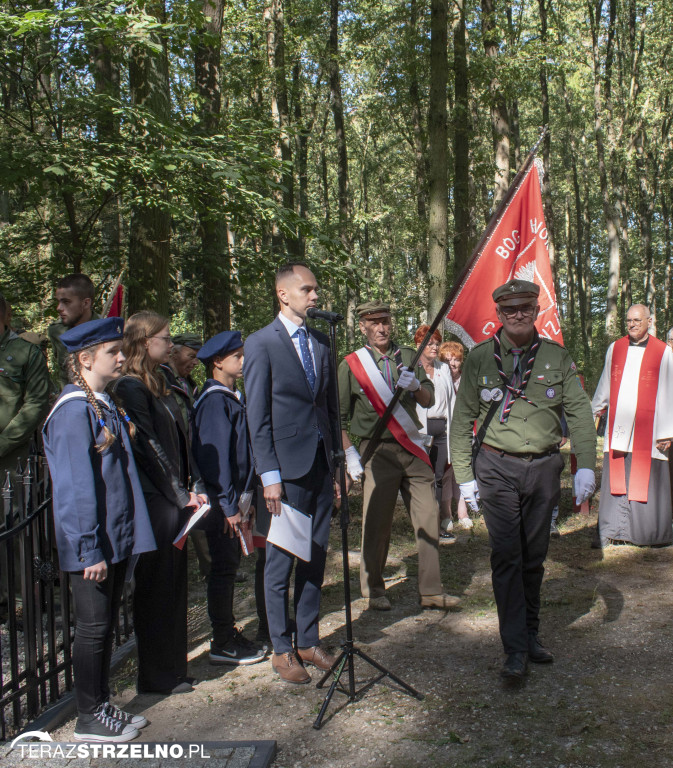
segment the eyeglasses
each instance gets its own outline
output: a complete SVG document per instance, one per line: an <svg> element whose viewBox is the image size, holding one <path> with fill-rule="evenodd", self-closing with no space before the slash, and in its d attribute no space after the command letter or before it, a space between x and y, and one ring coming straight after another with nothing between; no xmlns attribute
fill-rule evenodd
<svg viewBox="0 0 673 768"><path fill-rule="evenodd" d="M152 338L160 340L166 343L171 343L172 345L172 340L170 336L169 335L165 336L160 336L156 335L154 336L149 336L145 337L148 338L152 339Z"/></svg>
<svg viewBox="0 0 673 768"><path fill-rule="evenodd" d="M513 307L501 306L499 308L502 314L507 318L514 318L519 312L524 317L531 317L534 313L536 306L528 305L526 306L517 306Z"/></svg>
<svg viewBox="0 0 673 768"><path fill-rule="evenodd" d="M639 325L643 323L645 321L642 319L627 319L626 322L627 326L630 325Z"/></svg>
<svg viewBox="0 0 673 768"><path fill-rule="evenodd" d="M439 348L440 344L440 343L435 341L431 341L427 343L426 347L428 348L432 347L437 348Z"/></svg>

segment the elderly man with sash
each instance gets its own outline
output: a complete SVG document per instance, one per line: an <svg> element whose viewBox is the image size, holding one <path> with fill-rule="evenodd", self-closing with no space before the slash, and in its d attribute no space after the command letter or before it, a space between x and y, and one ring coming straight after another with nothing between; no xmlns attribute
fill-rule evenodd
<svg viewBox="0 0 673 768"><path fill-rule="evenodd" d="M612 542L626 542L638 545L671 545L673 538L668 453L673 435L673 353L667 345L649 333L652 320L647 306L638 304L629 308L627 315L627 335L608 347L605 364L592 404L594 415L608 408L604 447L604 459L599 511L599 532L602 546Z"/></svg>
<svg viewBox="0 0 673 768"><path fill-rule="evenodd" d="M400 347L391 340L391 313L389 305L374 300L356 307L360 330L367 340L365 345L346 357L340 365L338 375L342 424L350 423L350 434L361 438L360 449L364 451L380 417L398 387L405 389L371 458L363 471L358 451L344 428L343 435L348 474L353 481L363 477L363 515L360 575L362 595L368 599L369 609L390 611L391 603L386 593L383 572L386 563L396 500L400 492L409 512L418 548L418 584L421 608L449 609L459 604L460 599L444 593L441 582L438 549L438 507L434 489L434 475L416 414L416 405L427 408L434 402L434 387L421 365L412 371L408 368L415 354L411 347Z"/></svg>
<svg viewBox="0 0 673 768"><path fill-rule="evenodd" d="M540 337L534 325L540 309L538 302L540 287L532 282L515 279L497 288L492 294L501 326L493 337L474 346L464 366L450 430L450 444L455 474L465 501L475 510L480 497L491 549L492 582L498 613L500 633L506 657L501 675L513 682L525 677L529 660L538 663L552 663L554 655L538 640L540 593L550 536L551 514L561 495L560 478L564 463L559 448L563 435L561 417L564 412L579 467L575 476L575 493L578 505L592 494L595 486L596 434L591 419L590 401L578 381L575 364L567 350L557 343ZM473 446L473 426L476 419L478 427L477 438Z"/></svg>

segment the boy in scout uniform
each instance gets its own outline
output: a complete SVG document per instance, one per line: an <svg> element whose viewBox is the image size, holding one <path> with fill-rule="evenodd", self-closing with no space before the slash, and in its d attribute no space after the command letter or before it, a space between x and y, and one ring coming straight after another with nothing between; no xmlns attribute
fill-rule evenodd
<svg viewBox="0 0 673 768"><path fill-rule="evenodd" d="M596 438L589 400L576 377L576 367L565 347L539 336L534 326L539 310L537 284L522 280L512 280L493 291L497 317L502 324L494 337L475 346L465 362L450 431L450 442L455 474L465 500L474 510L481 498L491 549L492 582L498 611L501 638L507 657L501 674L505 679L521 679L526 674L528 660L538 663L551 663L554 657L538 640L540 590L549 541L552 510L560 499L560 476L564 464L558 447L562 439L561 415L564 410L578 464L574 487L578 505L592 494L595 487ZM477 450L473 461L473 423L477 419Z"/></svg>
<svg viewBox="0 0 673 768"><path fill-rule="evenodd" d="M383 573L387 557L394 511L399 491L404 498L415 533L418 550L418 584L421 608L448 609L457 606L461 599L444 593L441 581L438 550L439 538L438 528L439 512L434 487L434 474L429 462L422 459L424 448L414 454L408 441L386 428L364 470L360 462L360 457L345 428L342 433L349 477L353 480L363 478L363 511L360 577L362 596L368 599L368 608L375 610L390 610L391 604L385 592ZM413 371L408 368L416 352L410 347L398 347L391 339L392 325L390 307L382 302L370 301L356 307L360 330L366 340L365 346L346 358L339 367L338 376L342 424L350 423L350 433L362 438L360 449L364 450L379 420L379 416L348 361L361 353L369 366L372 359L376 368L371 368L375 383L388 389L388 397L397 387L405 390L399 401L411 426L410 433L419 426L416 415L416 403L425 409L434 402L434 385L420 365Z"/></svg>
<svg viewBox="0 0 673 768"><path fill-rule="evenodd" d="M21 338L8 327L9 308L4 296L0 293L0 487L5 486L7 471L14 472L20 458L24 464L28 456L31 438L48 412L50 380L46 360L39 347ZM1 572L6 571L3 545L0 560L0 603L6 603L7 598L6 581ZM0 532L5 530L5 511L0 504Z"/></svg>

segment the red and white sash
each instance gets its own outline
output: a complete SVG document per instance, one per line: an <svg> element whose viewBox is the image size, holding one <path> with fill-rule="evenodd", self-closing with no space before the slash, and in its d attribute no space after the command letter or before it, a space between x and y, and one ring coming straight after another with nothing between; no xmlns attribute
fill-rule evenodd
<svg viewBox="0 0 673 768"><path fill-rule="evenodd" d="M381 416L384 412L393 395L370 353L364 347L344 357L347 364L369 400L377 414ZM410 415L398 402L393 409L387 427L400 445L414 455L421 459L432 468L428 454L424 446L424 438Z"/></svg>
<svg viewBox="0 0 673 768"><path fill-rule="evenodd" d="M652 440L660 367L666 344L655 337L650 335L644 354L639 373L638 391L632 450L632 461L629 480L628 499L646 504L648 497L648 490L651 465ZM609 465L610 469L610 490L612 495L623 495L627 493L626 486L624 453L614 451L612 438L618 397L629 347L629 336L616 340L613 350L610 385L609 433L610 437Z"/></svg>

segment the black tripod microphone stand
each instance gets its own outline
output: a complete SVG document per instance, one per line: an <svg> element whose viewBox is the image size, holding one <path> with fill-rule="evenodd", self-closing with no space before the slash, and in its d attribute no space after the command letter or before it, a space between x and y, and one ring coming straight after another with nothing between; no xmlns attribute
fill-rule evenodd
<svg viewBox="0 0 673 768"><path fill-rule="evenodd" d="M313 726L317 731L321 728L323 718L336 690L347 695L349 701L353 701L384 678L388 677L417 699L422 700L424 696L354 645L353 638L350 581L348 537L348 528L350 521L348 495L346 489L346 470L342 436L342 428L339 406L339 393L336 373L337 367L336 325L343 317L333 312L333 317L320 316L329 323L330 352L331 356L337 409L337 444L333 459L336 473L339 480L341 493L340 519L342 550L346 638L336 662L330 671L326 672L315 687L322 688L330 676L334 676ZM355 687L354 656L357 656L377 670L378 674L359 689ZM348 683L347 687L341 683L341 678L346 668L348 673Z"/></svg>

